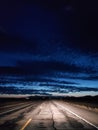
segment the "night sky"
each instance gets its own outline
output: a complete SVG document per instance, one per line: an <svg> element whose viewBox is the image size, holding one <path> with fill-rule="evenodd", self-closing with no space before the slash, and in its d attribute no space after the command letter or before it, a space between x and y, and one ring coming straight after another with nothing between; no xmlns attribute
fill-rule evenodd
<svg viewBox="0 0 98 130"><path fill-rule="evenodd" d="M33 1L29 0L4 0L0 2L0 94L26 94L57 95L73 95L77 96L84 95L98 95L98 4L97 0L50 0L37 0Z"/></svg>

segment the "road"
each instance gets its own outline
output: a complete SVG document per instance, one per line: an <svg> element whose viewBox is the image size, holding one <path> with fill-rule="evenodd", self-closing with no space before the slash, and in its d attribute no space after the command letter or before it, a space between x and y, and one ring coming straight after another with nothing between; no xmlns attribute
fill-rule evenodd
<svg viewBox="0 0 98 130"><path fill-rule="evenodd" d="M62 101L52 100L50 101L29 101L24 103L16 104L5 106L0 107L0 130L97 130L98 128L98 113L79 107L69 103Z"/></svg>

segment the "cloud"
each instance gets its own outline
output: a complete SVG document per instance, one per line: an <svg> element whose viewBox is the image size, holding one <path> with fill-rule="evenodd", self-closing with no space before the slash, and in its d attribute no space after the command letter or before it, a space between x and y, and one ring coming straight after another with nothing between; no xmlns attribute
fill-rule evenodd
<svg viewBox="0 0 98 130"><path fill-rule="evenodd" d="M76 79L88 80L94 80L98 81L98 76L96 75L97 76L94 76L82 77Z"/></svg>
<svg viewBox="0 0 98 130"><path fill-rule="evenodd" d="M13 67L0 67L0 75L5 74L13 75L11 74L23 76L23 78L25 81L29 81L32 80L30 81L43 82L58 82L64 84L62 83L69 84L76 84L76 82L67 81L66 82L66 78L73 79L91 80L97 80L97 72L98 74L97 70L94 70L96 69L88 66L86 66L86 67L73 64L69 63L66 63L54 61L37 61L26 60L22 61L17 61L17 65ZM62 78L60 77L65 78L65 80L61 81L60 82L59 78ZM27 77L24 75L28 75L28 77ZM45 77L49 77L50 78L45 78ZM54 80L55 79L57 80Z"/></svg>
<svg viewBox="0 0 98 130"><path fill-rule="evenodd" d="M94 92L98 92L98 88L95 88L81 87L82 88L73 86L67 86L61 87L57 85L55 90L54 88L53 90L53 86L49 86L52 87L51 89L47 90L46 89L42 90L40 88L40 90L33 88L35 89L31 88L33 89L22 89L12 86L13 87L8 87L0 86L0 94L37 94L44 95L42 94L46 95L50 95L51 92L63 93L67 93L71 92L75 93L76 92L88 92L93 91Z"/></svg>
<svg viewBox="0 0 98 130"><path fill-rule="evenodd" d="M78 85L80 84L75 82L64 80L60 81L57 77L57 79L52 79L52 77L50 77L46 78L41 76L37 76L31 75L32 76L28 75L8 75L10 76L6 75L7 76L0 76L0 85L11 84L21 84L25 85L23 84L27 85L30 84L31 86L34 82L35 84L40 83L40 84L43 83L41 84L45 83L49 84L47 83L52 84L62 84L72 85L76 84L74 85Z"/></svg>
<svg viewBox="0 0 98 130"><path fill-rule="evenodd" d="M60 92L58 91L67 92L74 92L87 91L98 91L98 88L95 88L91 87L93 88L89 87L79 87L74 85L72 86L64 84L53 84L45 83L41 83L40 86L48 87L53 88L55 89L51 89L56 91Z"/></svg>
<svg viewBox="0 0 98 130"><path fill-rule="evenodd" d="M33 74L48 73L58 71L56 72L61 72L76 73L85 73L90 74L90 73L92 74L97 73L95 72L97 71L92 68L88 66L89 67L79 66L74 64L68 63L59 62L55 61L33 61L35 62L31 61L19 61L18 63L17 61L17 66L21 67L19 68L24 68L24 70L29 71Z"/></svg>
<svg viewBox="0 0 98 130"><path fill-rule="evenodd" d="M18 93L18 89L16 87L12 86L13 87L8 87L0 86L0 94L17 94Z"/></svg>

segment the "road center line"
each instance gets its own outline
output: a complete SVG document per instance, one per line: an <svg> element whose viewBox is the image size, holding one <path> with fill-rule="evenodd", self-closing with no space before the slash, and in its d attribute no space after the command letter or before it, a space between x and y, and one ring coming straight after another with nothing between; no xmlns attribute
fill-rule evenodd
<svg viewBox="0 0 98 130"><path fill-rule="evenodd" d="M23 126L20 130L24 130L31 121L32 119L31 117ZM40 110L42 108L42 104L44 104L43 102L40 107Z"/></svg>
<svg viewBox="0 0 98 130"><path fill-rule="evenodd" d="M74 115L80 119L84 121L95 128L98 129L98 127L85 119L81 117L75 113L66 108L61 105L57 103L54 104L56 104L62 108L63 108L64 111L64 109Z"/></svg>
<svg viewBox="0 0 98 130"><path fill-rule="evenodd" d="M30 123L32 119L30 118L24 125L20 130L24 130L29 123Z"/></svg>

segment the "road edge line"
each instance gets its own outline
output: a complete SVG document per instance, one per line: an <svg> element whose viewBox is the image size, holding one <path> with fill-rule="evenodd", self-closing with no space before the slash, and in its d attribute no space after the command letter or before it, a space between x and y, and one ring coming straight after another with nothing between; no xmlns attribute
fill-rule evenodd
<svg viewBox="0 0 98 130"><path fill-rule="evenodd" d="M85 119L73 112L69 110L63 106L58 104L57 102L56 104L64 109L74 115L80 119L84 121L95 128L98 129L98 127Z"/></svg>

